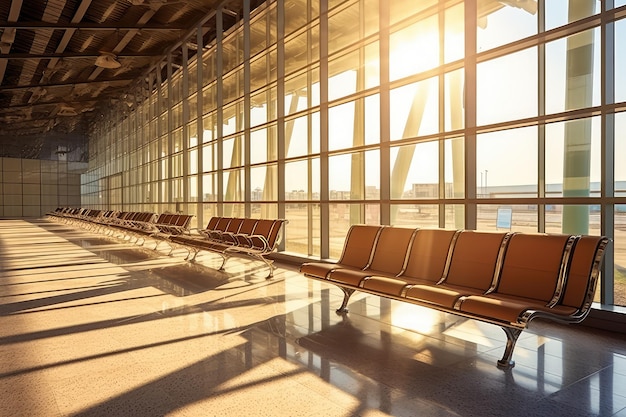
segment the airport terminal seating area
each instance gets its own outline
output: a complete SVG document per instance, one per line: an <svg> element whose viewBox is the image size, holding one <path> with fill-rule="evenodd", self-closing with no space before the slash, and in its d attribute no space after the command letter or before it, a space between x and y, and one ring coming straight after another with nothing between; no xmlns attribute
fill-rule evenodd
<svg viewBox="0 0 626 417"><path fill-rule="evenodd" d="M218 270L223 270L227 260L234 256L247 256L263 262L269 269L268 279L273 276L274 266L272 260L266 257L276 250L281 240L283 225L288 221L280 219L262 219L219 217L212 217L205 228L190 229L190 225L193 215L177 213L129 212L79 208L61 207L47 214L47 218L64 222L141 245L145 245L147 240L155 242L154 251L163 243L169 244L171 254L175 248L182 248L187 251L187 260L194 261L199 251L207 251L219 255L223 260Z"/></svg>

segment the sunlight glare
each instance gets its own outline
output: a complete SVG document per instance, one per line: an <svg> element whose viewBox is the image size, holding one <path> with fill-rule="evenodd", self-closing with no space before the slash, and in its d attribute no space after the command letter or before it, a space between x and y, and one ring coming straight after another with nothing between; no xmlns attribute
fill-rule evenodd
<svg viewBox="0 0 626 417"><path fill-rule="evenodd" d="M443 334L462 340L484 346L490 347L494 346L493 341L486 336L478 325L478 322L471 320L466 320L446 329Z"/></svg>
<svg viewBox="0 0 626 417"><path fill-rule="evenodd" d="M400 328L414 331L420 333L430 333L435 325L440 321L440 313L434 310L406 303L397 303L399 304L394 304L391 316L391 321L392 325Z"/></svg>
<svg viewBox="0 0 626 417"><path fill-rule="evenodd" d="M436 20L429 18L414 25L393 34L390 37L389 71L391 80L396 80L404 77L422 72L437 67L440 61L439 52L440 46Z"/></svg>

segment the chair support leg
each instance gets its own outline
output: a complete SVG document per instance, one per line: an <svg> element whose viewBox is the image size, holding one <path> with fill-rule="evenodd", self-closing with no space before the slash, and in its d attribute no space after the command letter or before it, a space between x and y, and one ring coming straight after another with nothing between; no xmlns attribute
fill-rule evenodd
<svg viewBox="0 0 626 417"><path fill-rule="evenodd" d="M199 250L195 248L193 250L193 256L191 256L191 254L192 250L189 250L189 253L186 259L191 262L195 262L197 256L199 252Z"/></svg>
<svg viewBox="0 0 626 417"><path fill-rule="evenodd" d="M224 268L226 261L230 258L221 254L220 254L223 260L222 263L218 269L219 271L223 271L225 270Z"/></svg>
<svg viewBox="0 0 626 417"><path fill-rule="evenodd" d="M256 254L251 254L251 256L255 259L257 259L263 262L267 265L269 269L269 273L266 279L270 279L273 277L274 269L277 268L273 265L274 261L269 259L266 259L264 256Z"/></svg>
<svg viewBox="0 0 626 417"><path fill-rule="evenodd" d="M348 304L349 299L351 296L355 291L354 289L340 287L344 293L344 298L341 306L335 311L339 314L343 314L348 312L347 304Z"/></svg>
<svg viewBox="0 0 626 417"><path fill-rule="evenodd" d="M505 333L507 337L507 342L504 354L502 358L497 362L497 367L501 369L510 369L514 367L515 363L512 359L513 352L517 341L522 331L521 329L516 329L502 326L502 328Z"/></svg>

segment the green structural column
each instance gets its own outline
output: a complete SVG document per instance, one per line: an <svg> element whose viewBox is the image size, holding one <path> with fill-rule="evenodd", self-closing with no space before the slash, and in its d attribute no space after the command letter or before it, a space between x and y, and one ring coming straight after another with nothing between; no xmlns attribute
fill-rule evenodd
<svg viewBox="0 0 626 417"><path fill-rule="evenodd" d="M351 173L350 200L359 200L364 199L365 187L365 156L364 152L356 152L351 155ZM364 145L364 138L365 134L364 129L364 103L362 98L355 102L354 115L353 142L354 147ZM366 223L364 212L364 208L362 204L350 204L350 224Z"/></svg>
<svg viewBox="0 0 626 417"><path fill-rule="evenodd" d="M585 197L590 195L591 130L591 119L568 122L565 126L564 150L563 197ZM588 107L592 105L593 83L593 31L586 31L571 36L567 39L566 72L566 110ZM567 205L563 206L562 233L579 234L587 234L589 229L589 206L583 205L577 206ZM568 16L570 22L589 16L594 14L595 0L570 0Z"/></svg>
<svg viewBox="0 0 626 417"><path fill-rule="evenodd" d="M463 128L464 113L463 112L463 85L462 74L459 70L449 74L449 101L452 130L459 130ZM464 191L465 187L465 167L464 163L465 155L465 146L463 138L453 140L451 145L453 182L452 187L452 198L463 198L465 195ZM465 213L460 204L454 212L454 228L461 229L465 227Z"/></svg>

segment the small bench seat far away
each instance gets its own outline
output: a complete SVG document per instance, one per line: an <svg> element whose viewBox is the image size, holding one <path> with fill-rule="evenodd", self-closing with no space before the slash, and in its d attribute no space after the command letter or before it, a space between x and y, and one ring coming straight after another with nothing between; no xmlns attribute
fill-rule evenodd
<svg viewBox="0 0 626 417"><path fill-rule="evenodd" d="M211 217L205 229L198 229L191 233L179 234L170 238L169 241L182 247L188 251L187 259L194 260L200 251L207 251L222 256L222 262L218 270L223 270L227 260L234 256L247 256L263 262L270 269L267 278L272 278L275 267L272 260L267 258L268 255L277 250L282 238L283 225L289 221L282 219L263 219L220 217Z"/></svg>
<svg viewBox="0 0 626 417"><path fill-rule="evenodd" d="M419 229L385 226L353 225L348 232L339 262L311 262L303 264L300 269L305 276L334 284L344 292L343 302L337 312L346 314L349 297L356 291L360 291L415 304L500 326L508 337L504 355L497 363L499 368L508 369L514 367L513 352L519 335L534 318L542 318L568 323L579 323L588 315L593 299L603 256L609 239L603 236L502 232L485 232L465 230Z"/></svg>

